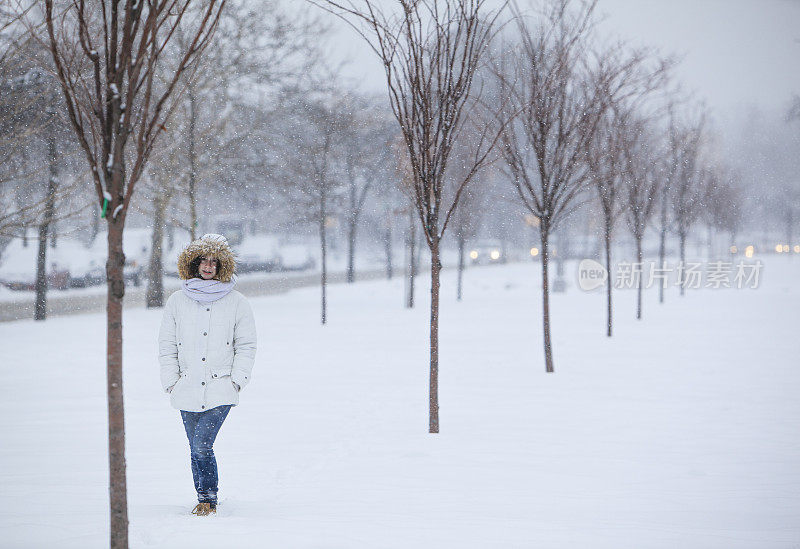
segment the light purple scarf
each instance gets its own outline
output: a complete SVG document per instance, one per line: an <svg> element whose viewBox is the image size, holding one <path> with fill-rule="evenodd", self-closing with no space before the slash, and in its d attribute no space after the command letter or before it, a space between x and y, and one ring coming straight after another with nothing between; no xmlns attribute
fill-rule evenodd
<svg viewBox="0 0 800 549"><path fill-rule="evenodd" d="M192 299L201 303L207 303L215 301L225 296L232 290L236 283L235 277L229 282L222 282L218 280L207 280L199 278L193 278L182 282L182 289L185 295Z"/></svg>

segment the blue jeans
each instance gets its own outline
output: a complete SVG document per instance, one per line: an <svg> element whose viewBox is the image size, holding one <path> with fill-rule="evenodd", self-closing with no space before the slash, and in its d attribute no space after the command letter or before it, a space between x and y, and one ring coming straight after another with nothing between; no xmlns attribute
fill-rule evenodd
<svg viewBox="0 0 800 549"><path fill-rule="evenodd" d="M191 467L199 502L217 503L218 479L217 464L213 450L213 444L222 425L231 408L231 405L223 405L203 412L190 412L181 410L182 419L190 445Z"/></svg>

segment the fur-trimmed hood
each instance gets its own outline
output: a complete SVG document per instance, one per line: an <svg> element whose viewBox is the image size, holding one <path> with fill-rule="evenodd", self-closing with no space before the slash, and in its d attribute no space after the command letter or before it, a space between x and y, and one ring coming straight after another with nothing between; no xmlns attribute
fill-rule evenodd
<svg viewBox="0 0 800 549"><path fill-rule="evenodd" d="M200 238L191 242L180 254L178 260L178 272L181 279L185 280L189 280L191 276L189 271L191 262L198 257L203 256L210 255L218 259L219 263L217 277L221 282L230 282L235 270L235 257L224 236L216 234L206 234Z"/></svg>

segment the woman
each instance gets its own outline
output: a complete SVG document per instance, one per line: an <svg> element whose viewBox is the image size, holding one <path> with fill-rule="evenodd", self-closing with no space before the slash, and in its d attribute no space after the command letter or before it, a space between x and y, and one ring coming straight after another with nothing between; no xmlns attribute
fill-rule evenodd
<svg viewBox="0 0 800 549"><path fill-rule="evenodd" d="M180 411L190 446L191 467L199 502L191 512L199 516L216 513L218 482L217 465L213 450L213 443L231 407L238 404L239 393L249 382L256 352L256 331L252 311L245 297L233 288L236 282L234 277L235 261L226 239L222 235L207 234L188 245L178 258L178 268L183 287L167 299L159 335L159 355L162 387L171 397L171 405Z"/></svg>

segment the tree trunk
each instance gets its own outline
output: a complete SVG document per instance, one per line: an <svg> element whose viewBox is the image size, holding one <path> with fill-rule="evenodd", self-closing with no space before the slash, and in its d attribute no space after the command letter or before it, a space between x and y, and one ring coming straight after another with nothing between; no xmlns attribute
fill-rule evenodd
<svg viewBox="0 0 800 549"><path fill-rule="evenodd" d="M320 210L319 225L321 252L321 324L326 325L326 295L327 275L326 252L327 254L326 231L325 223L326 221L326 196L323 188L320 198Z"/></svg>
<svg viewBox="0 0 800 549"><path fill-rule="evenodd" d="M667 186L663 187L661 202L661 210L659 248L659 264L661 269L665 269L666 267L665 263L667 222ZM663 304L665 295L663 281L659 286L659 302Z"/></svg>
<svg viewBox="0 0 800 549"><path fill-rule="evenodd" d="M122 309L124 293L124 285L123 270L125 258L123 251L123 223L112 218L108 222L107 299L107 376L109 455L110 529L110 548L128 548L128 527L123 392L122 357Z"/></svg>
<svg viewBox="0 0 800 549"><path fill-rule="evenodd" d="M640 267L641 272L637 284L637 319L641 321L642 315L642 290L644 271L642 264L643 259L642 244L643 234L635 235L636 245L636 252L637 262Z"/></svg>
<svg viewBox="0 0 800 549"><path fill-rule="evenodd" d="M348 260L346 278L346 283L353 283L355 280L355 274L354 259L356 240L356 231L357 219L351 214L348 223Z"/></svg>
<svg viewBox="0 0 800 549"><path fill-rule="evenodd" d="M35 297L34 320L46 320L47 296L46 256L47 250L47 237L48 225L46 222L42 222L39 227L39 240L37 256L37 262L35 286Z"/></svg>
<svg viewBox="0 0 800 549"><path fill-rule="evenodd" d="M681 267L679 284L680 282L680 295L684 296L685 292L686 278L685 267L686 269L685 260L685 249L686 233L682 228L679 232L680 263Z"/></svg>
<svg viewBox="0 0 800 549"><path fill-rule="evenodd" d="M47 296L46 255L48 235L53 218L55 203L55 197L57 189L57 175L55 141L52 131L48 141L50 172L50 177L48 183L46 202L42 222L39 227L39 244L37 256L36 290L34 320L46 320Z"/></svg>
<svg viewBox="0 0 800 549"><path fill-rule="evenodd" d="M463 281L464 261L465 263L464 256L465 240L463 236L463 233L459 232L458 237L458 252L459 256L458 265L457 288L457 300L460 301L462 300L462 287Z"/></svg>
<svg viewBox="0 0 800 549"><path fill-rule="evenodd" d="M416 251L415 253L416 235L414 214L411 210L409 221L408 250L408 273L406 299L406 308L414 308L414 303L415 277L416 273Z"/></svg>
<svg viewBox="0 0 800 549"><path fill-rule="evenodd" d="M549 256L549 232L543 220L541 232L542 258L542 285L543 307L543 335L546 372L550 373L554 372L552 357L552 349L550 331L549 298L549 282L548 278Z"/></svg>
<svg viewBox="0 0 800 549"><path fill-rule="evenodd" d="M440 274L441 266L439 259L439 241L434 239L431 245L431 306L430 329L430 373L429 396L429 433L439 433L438 378L438 329L439 307Z"/></svg>
<svg viewBox="0 0 800 549"><path fill-rule="evenodd" d="M97 235L100 231L100 216L93 208L90 210L92 217L92 222L89 226L89 246L95 243L94 242L97 237Z"/></svg>
<svg viewBox="0 0 800 549"><path fill-rule="evenodd" d="M392 228L390 223L387 227L385 232L384 239L385 250L386 264L386 275L388 280L391 280L393 276L393 269L392 246Z"/></svg>
<svg viewBox="0 0 800 549"><path fill-rule="evenodd" d="M188 149L189 169L190 234L192 241L196 239L196 231L198 224L197 216L196 179L196 147L195 142L196 120L196 101L194 93L190 86L188 93L189 104L190 108L189 117L189 145Z"/></svg>
<svg viewBox="0 0 800 549"><path fill-rule="evenodd" d="M152 308L162 307L164 301L162 249L164 225L165 212L169 198L166 194L156 191L154 202L154 214L151 244L151 252L148 270L148 284L146 292L146 308Z"/></svg>
<svg viewBox="0 0 800 549"><path fill-rule="evenodd" d="M99 232L100 228L100 215L93 209L89 211L91 211L91 220L90 230L89 247L93 244Z"/></svg>
<svg viewBox="0 0 800 549"><path fill-rule="evenodd" d="M613 311L612 304L612 286L611 249L611 235L610 218L606 216L605 221L604 234L607 278L606 282L607 298L607 338L612 336Z"/></svg>

